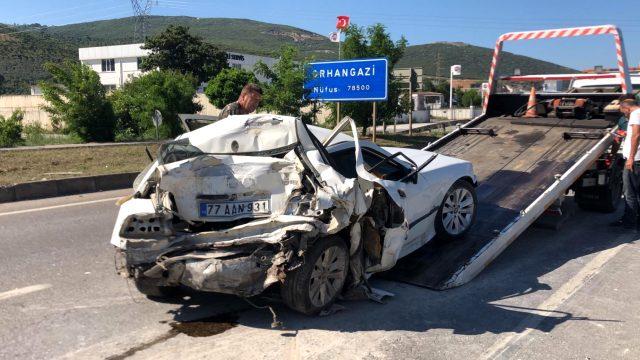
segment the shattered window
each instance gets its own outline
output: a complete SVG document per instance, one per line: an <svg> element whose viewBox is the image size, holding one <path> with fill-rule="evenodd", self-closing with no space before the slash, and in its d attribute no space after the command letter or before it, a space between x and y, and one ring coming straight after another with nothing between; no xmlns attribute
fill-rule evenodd
<svg viewBox="0 0 640 360"><path fill-rule="evenodd" d="M206 154L201 150L190 143L188 138L184 138L179 140L168 142L161 145L159 149L159 154L158 158L159 164L165 164L173 162L187 159L202 155Z"/></svg>

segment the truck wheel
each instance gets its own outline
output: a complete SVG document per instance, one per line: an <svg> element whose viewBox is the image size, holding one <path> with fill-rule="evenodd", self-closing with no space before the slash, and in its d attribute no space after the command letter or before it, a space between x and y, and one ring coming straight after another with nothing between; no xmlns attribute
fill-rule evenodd
<svg viewBox="0 0 640 360"><path fill-rule="evenodd" d="M575 199L579 207L584 210L608 213L615 212L622 198L622 181L616 181L608 184L595 193L595 199L593 195L588 198L581 193L580 191L576 192Z"/></svg>
<svg viewBox="0 0 640 360"><path fill-rule="evenodd" d="M599 188L595 190L587 191L587 189L577 189L575 196L575 200L579 207L584 210L601 212L606 213L610 213L616 211L621 200L623 190L622 169L624 165L623 160L618 159L617 161L610 170L610 179L607 185Z"/></svg>
<svg viewBox="0 0 640 360"><path fill-rule="evenodd" d="M436 216L435 225L437 236L442 239L449 240L463 238L475 222L477 210L477 199L474 187L467 181L460 179L455 182L447 192L441 204Z"/></svg>
<svg viewBox="0 0 640 360"><path fill-rule="evenodd" d="M134 282L137 290L141 293L152 299L155 298L160 299L165 298L169 298L175 296L178 292L176 287L160 286L156 285L156 280L143 277L138 278L134 278Z"/></svg>
<svg viewBox="0 0 640 360"><path fill-rule="evenodd" d="M347 276L349 259L349 254L344 240L336 236L318 239L304 257L304 263L296 269L287 273L281 288L282 297L285 304L294 310L309 315L313 315L331 306L341 292Z"/></svg>

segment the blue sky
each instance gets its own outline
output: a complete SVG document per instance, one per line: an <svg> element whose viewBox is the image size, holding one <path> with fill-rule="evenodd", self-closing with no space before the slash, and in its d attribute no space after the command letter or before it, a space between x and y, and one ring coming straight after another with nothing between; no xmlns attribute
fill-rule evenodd
<svg viewBox="0 0 640 360"><path fill-rule="evenodd" d="M630 66L640 65L640 0L621 0L614 2L585 0L581 1L559 1L537 0L521 1L467 0L447 1L389 0L345 1L326 0L314 2L299 0L263 0L259 1L239 0L228 1L208 0L158 0L150 12L155 15L184 15L198 17L225 17L246 18L295 26L325 35L334 29L336 15L350 15L353 24L368 25L378 22L385 24L395 40L404 35L412 45L438 41L459 41L492 48L498 35L504 32L601 24L616 24L621 28L624 35ZM129 16L133 13L129 0L31 0L20 2L13 0L0 0L0 23L36 23L56 25ZM613 40L607 36L587 38L506 43L505 50L554 62L579 69L590 68L595 65L615 66Z"/></svg>

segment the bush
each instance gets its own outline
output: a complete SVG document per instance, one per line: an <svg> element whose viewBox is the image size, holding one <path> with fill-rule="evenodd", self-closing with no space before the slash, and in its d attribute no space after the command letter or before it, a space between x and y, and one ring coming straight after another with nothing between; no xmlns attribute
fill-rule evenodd
<svg viewBox="0 0 640 360"><path fill-rule="evenodd" d="M211 103L218 108L221 109L228 104L237 100L244 85L248 83L257 83L257 79L253 73L241 69L233 68L224 69L208 82L208 84L205 90L205 94Z"/></svg>
<svg viewBox="0 0 640 360"><path fill-rule="evenodd" d="M44 145L46 142L45 131L43 127L38 123L34 123L25 125L22 132L25 140L25 143L29 145Z"/></svg>
<svg viewBox="0 0 640 360"><path fill-rule="evenodd" d="M470 90L465 91L463 95L462 96L462 100L461 100L463 108L464 107L468 107L472 105L475 106L479 106L481 103L481 96L479 92L477 90L473 89L468 89Z"/></svg>
<svg viewBox="0 0 640 360"><path fill-rule="evenodd" d="M70 134L52 133L43 128L39 123L33 123L31 124L26 124L23 128L22 134L25 141L24 144L28 146L59 145L57 144L75 144L84 142L77 134Z"/></svg>
<svg viewBox="0 0 640 360"><path fill-rule="evenodd" d="M20 110L15 110L10 117L5 119L4 117L0 116L0 147L11 147L22 144L23 142L21 135L23 127L22 128L23 112Z"/></svg>
<svg viewBox="0 0 640 360"><path fill-rule="evenodd" d="M110 99L117 117L115 133L118 140L123 141L142 139L155 139L155 128L152 121L152 115L156 109L160 111L163 117L163 121L159 129L159 133L162 138L174 137L184 132L177 114L184 113L191 114L201 110L201 106L193 101L196 93L195 77L188 75L184 75L174 71L153 71L134 79L112 93Z"/></svg>

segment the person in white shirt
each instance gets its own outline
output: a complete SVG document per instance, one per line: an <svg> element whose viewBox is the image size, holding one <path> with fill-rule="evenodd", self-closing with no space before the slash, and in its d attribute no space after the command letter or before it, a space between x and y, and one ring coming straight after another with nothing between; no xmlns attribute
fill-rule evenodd
<svg viewBox="0 0 640 360"><path fill-rule="evenodd" d="M640 145L640 107L635 99L625 99L620 102L620 112L628 119L627 132L623 145L623 156L625 160L625 166L623 172L623 186L625 201L625 213L621 219L611 225L637 230L638 226L638 216L640 213L640 152L638 148Z"/></svg>

